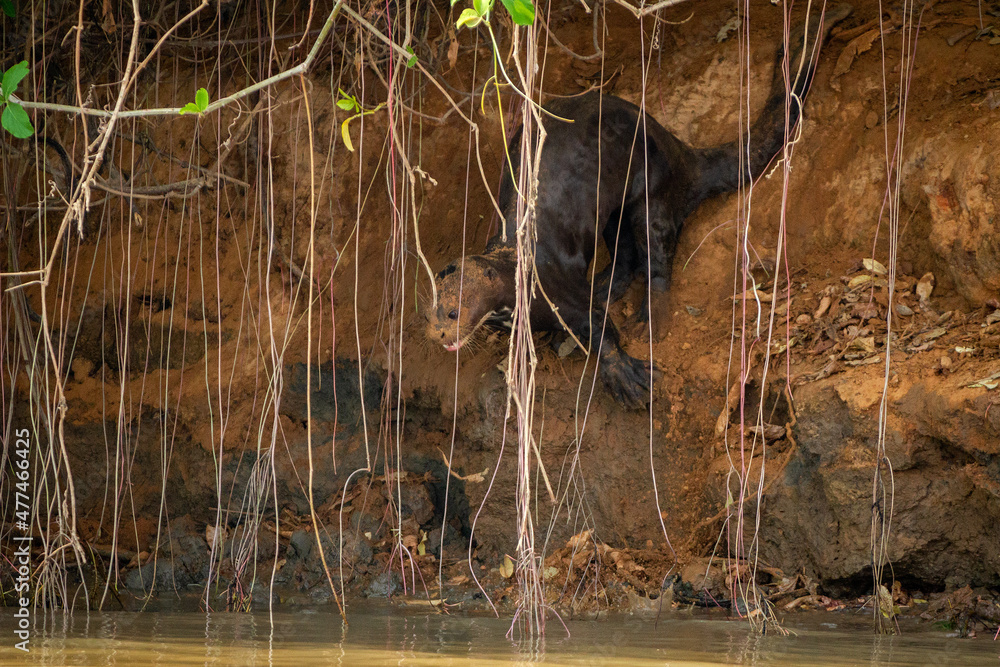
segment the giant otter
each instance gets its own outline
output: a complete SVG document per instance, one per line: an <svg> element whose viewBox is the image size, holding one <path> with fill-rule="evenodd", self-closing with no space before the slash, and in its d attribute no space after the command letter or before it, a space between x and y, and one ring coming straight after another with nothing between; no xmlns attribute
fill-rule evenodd
<svg viewBox="0 0 1000 667"><path fill-rule="evenodd" d="M630 102L597 92L550 102L545 108L555 117L542 120L547 134L542 149L538 175L535 261L538 280L567 326L584 345L598 345L600 375L616 400L630 407L642 407L649 395L650 365L624 353L616 327L606 315L605 304L622 297L636 273L645 274L648 253L648 283L654 295L669 290L673 256L683 222L704 199L737 189L741 177L751 179L760 175L785 141L785 87L780 65L782 53L779 48L768 100L750 130L751 151L737 141L707 148L691 148ZM515 267L516 194L510 169L505 169L500 195L507 241L499 234L489 241L485 254L469 256L450 264L436 276L438 304L427 310L427 335L453 352L469 341L481 327L509 326L515 302ZM790 128L799 120L801 100L812 79L816 53L806 52L806 63L794 84L789 117ZM564 328L546 300L536 294L531 304L531 326L534 331L558 331ZM596 235L600 233L615 261L598 278L593 293L587 270L594 256ZM798 27L791 40L790 72L796 73L806 41L804 26ZM823 28L815 43L820 45L832 26L852 12L846 3L826 12ZM509 164L520 163L514 148ZM815 20L808 32L816 35ZM516 134L511 147L519 145Z"/></svg>

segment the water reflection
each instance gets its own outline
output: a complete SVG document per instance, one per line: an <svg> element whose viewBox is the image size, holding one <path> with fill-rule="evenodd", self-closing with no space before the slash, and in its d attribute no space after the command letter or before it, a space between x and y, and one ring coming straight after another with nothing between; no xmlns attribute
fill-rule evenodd
<svg viewBox="0 0 1000 667"><path fill-rule="evenodd" d="M491 664L630 665L854 665L1000 665L1000 647L989 638L963 640L917 628L898 637L873 636L864 620L839 615L797 616L785 621L794 634L790 636L755 636L743 622L676 614L654 626L651 620L623 617L608 620L567 622L569 637L558 622L550 624L548 637L510 641L507 636L511 621L493 618L417 613L393 606L354 607L346 627L337 613L325 608L274 612L273 619L267 613L249 614L174 612L113 613L37 616L28 655L15 649L11 640L0 646L0 664L75 665L292 665L315 664L352 665L487 665ZM11 614L0 615L0 628L10 628ZM13 632L0 630L8 638Z"/></svg>

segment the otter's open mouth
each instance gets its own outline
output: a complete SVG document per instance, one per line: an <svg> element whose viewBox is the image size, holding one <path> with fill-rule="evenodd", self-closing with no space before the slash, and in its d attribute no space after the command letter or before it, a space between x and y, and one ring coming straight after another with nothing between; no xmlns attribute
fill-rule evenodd
<svg viewBox="0 0 1000 667"><path fill-rule="evenodd" d="M442 344L447 351L454 352L458 350L470 340L482 326L486 326L511 329L512 324L510 317L511 310L507 307L487 312L471 329L468 334L454 342Z"/></svg>

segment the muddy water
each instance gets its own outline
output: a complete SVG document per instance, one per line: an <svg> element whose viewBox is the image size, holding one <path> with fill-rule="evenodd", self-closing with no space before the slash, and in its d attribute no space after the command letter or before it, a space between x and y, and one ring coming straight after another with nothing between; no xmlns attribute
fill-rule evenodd
<svg viewBox="0 0 1000 667"><path fill-rule="evenodd" d="M275 612L272 625L267 614L244 614L178 612L77 614L33 630L28 654L14 649L9 638L0 649L0 664L79 665L290 665L325 664L352 665L477 665L527 663L562 665L917 665L1000 665L1000 645L990 638L960 639L920 627L895 637L873 637L864 619L839 615L807 616L785 619L792 636L752 636L744 623L718 618L682 616L663 619L655 628L652 620L623 617L604 620L567 622L569 637L557 620L549 625L547 639L536 641L510 641L505 636L511 623L490 617L447 616L382 607L353 608L347 628L330 609ZM2 619L3 635L10 636L9 615Z"/></svg>

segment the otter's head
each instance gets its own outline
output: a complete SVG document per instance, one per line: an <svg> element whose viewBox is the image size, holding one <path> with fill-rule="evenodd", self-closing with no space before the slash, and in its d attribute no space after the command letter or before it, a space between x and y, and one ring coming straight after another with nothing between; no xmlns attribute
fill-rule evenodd
<svg viewBox="0 0 1000 667"><path fill-rule="evenodd" d="M438 303L436 307L426 309L428 321L426 331L428 337L431 341L442 344L448 351L455 351L467 343L485 327L494 328L510 327L512 306L514 297L512 281L507 280L507 276L513 276L513 266L505 256L492 253L488 255L469 256L448 265L436 277Z"/></svg>

